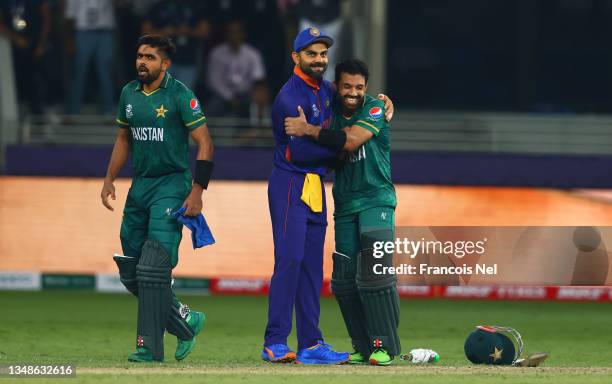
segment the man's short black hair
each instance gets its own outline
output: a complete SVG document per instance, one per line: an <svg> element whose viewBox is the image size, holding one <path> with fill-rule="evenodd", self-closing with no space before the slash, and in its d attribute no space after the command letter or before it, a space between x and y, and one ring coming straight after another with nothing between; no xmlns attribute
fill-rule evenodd
<svg viewBox="0 0 612 384"><path fill-rule="evenodd" d="M176 51L176 47L172 41L169 37L157 34L147 34L149 35L144 35L139 38L138 43L137 50L143 45L148 45L154 48L157 48L158 51L167 58L171 59Z"/></svg>
<svg viewBox="0 0 612 384"><path fill-rule="evenodd" d="M335 80L338 85L342 73L346 73L352 75L361 75L364 77L366 85L368 83L369 71L368 67L366 63L358 59L349 59L341 62L336 65L335 70Z"/></svg>

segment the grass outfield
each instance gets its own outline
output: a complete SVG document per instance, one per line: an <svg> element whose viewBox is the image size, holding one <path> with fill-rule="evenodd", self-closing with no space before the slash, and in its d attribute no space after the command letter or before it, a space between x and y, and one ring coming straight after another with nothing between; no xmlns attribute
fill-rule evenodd
<svg viewBox="0 0 612 384"><path fill-rule="evenodd" d="M77 368L77 379L73 382L102 383L119 381L133 383L141 382L188 383L204 382L225 383L235 382L256 383L318 382L352 383L376 380L381 383L565 383L612 383L612 307L608 304L590 303L506 302L424 300L402 300L401 336L404 352L420 347L432 348L441 354L441 362L433 366L418 367L399 361L391 367L349 366L305 366L264 364L259 357L266 317L267 301L264 297L181 296L192 308L205 310L208 320L195 349L186 361L179 363L173 359L176 342L174 337L166 336L166 363L142 366L128 363L125 358L134 349L136 310L136 300L131 296L74 291L0 292L0 363L75 363ZM469 364L463 353L463 341L476 324L512 325L522 333L527 353L545 351L552 354L542 367L529 369L506 367L482 367ZM322 299L321 326L327 340L338 350L349 350L350 346L336 303L333 299ZM295 338L292 334L289 344L295 348ZM23 379L1 379L6 381L24 382ZM45 383L48 379L36 379L34 383Z"/></svg>

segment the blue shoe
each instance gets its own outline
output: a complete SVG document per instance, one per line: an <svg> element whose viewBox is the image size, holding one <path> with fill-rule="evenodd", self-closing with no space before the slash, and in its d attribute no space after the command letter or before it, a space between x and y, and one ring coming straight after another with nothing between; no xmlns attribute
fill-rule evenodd
<svg viewBox="0 0 612 384"><path fill-rule="evenodd" d="M330 345L322 342L320 342L312 347L303 349L297 353L296 363L301 364L342 364L348 362L350 355L346 352L335 352Z"/></svg>
<svg viewBox="0 0 612 384"><path fill-rule="evenodd" d="M296 359L296 355L287 345L283 344L272 344L274 345L264 346L264 347L261 353L261 356L264 361L271 362L285 363L292 362Z"/></svg>

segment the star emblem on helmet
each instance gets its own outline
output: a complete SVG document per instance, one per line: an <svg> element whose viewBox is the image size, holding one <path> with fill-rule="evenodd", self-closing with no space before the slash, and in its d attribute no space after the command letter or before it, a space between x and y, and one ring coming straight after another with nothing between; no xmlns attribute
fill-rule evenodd
<svg viewBox="0 0 612 384"><path fill-rule="evenodd" d="M492 357L494 362L501 359L502 357L503 349L499 349L496 347L493 349L495 350L494 353L493 353L488 356Z"/></svg>

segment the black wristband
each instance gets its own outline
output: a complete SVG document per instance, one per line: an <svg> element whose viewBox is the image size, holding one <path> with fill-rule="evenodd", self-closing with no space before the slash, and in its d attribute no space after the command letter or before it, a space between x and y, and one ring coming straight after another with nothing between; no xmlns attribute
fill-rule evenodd
<svg viewBox="0 0 612 384"><path fill-rule="evenodd" d="M342 130L321 129L319 133L318 142L322 145L337 151L341 151L346 143L347 137L346 133Z"/></svg>
<svg viewBox="0 0 612 384"><path fill-rule="evenodd" d="M203 189L207 189L210 178L213 170L214 164L212 161L206 160L196 160L196 164L194 178L194 182L200 185Z"/></svg>

